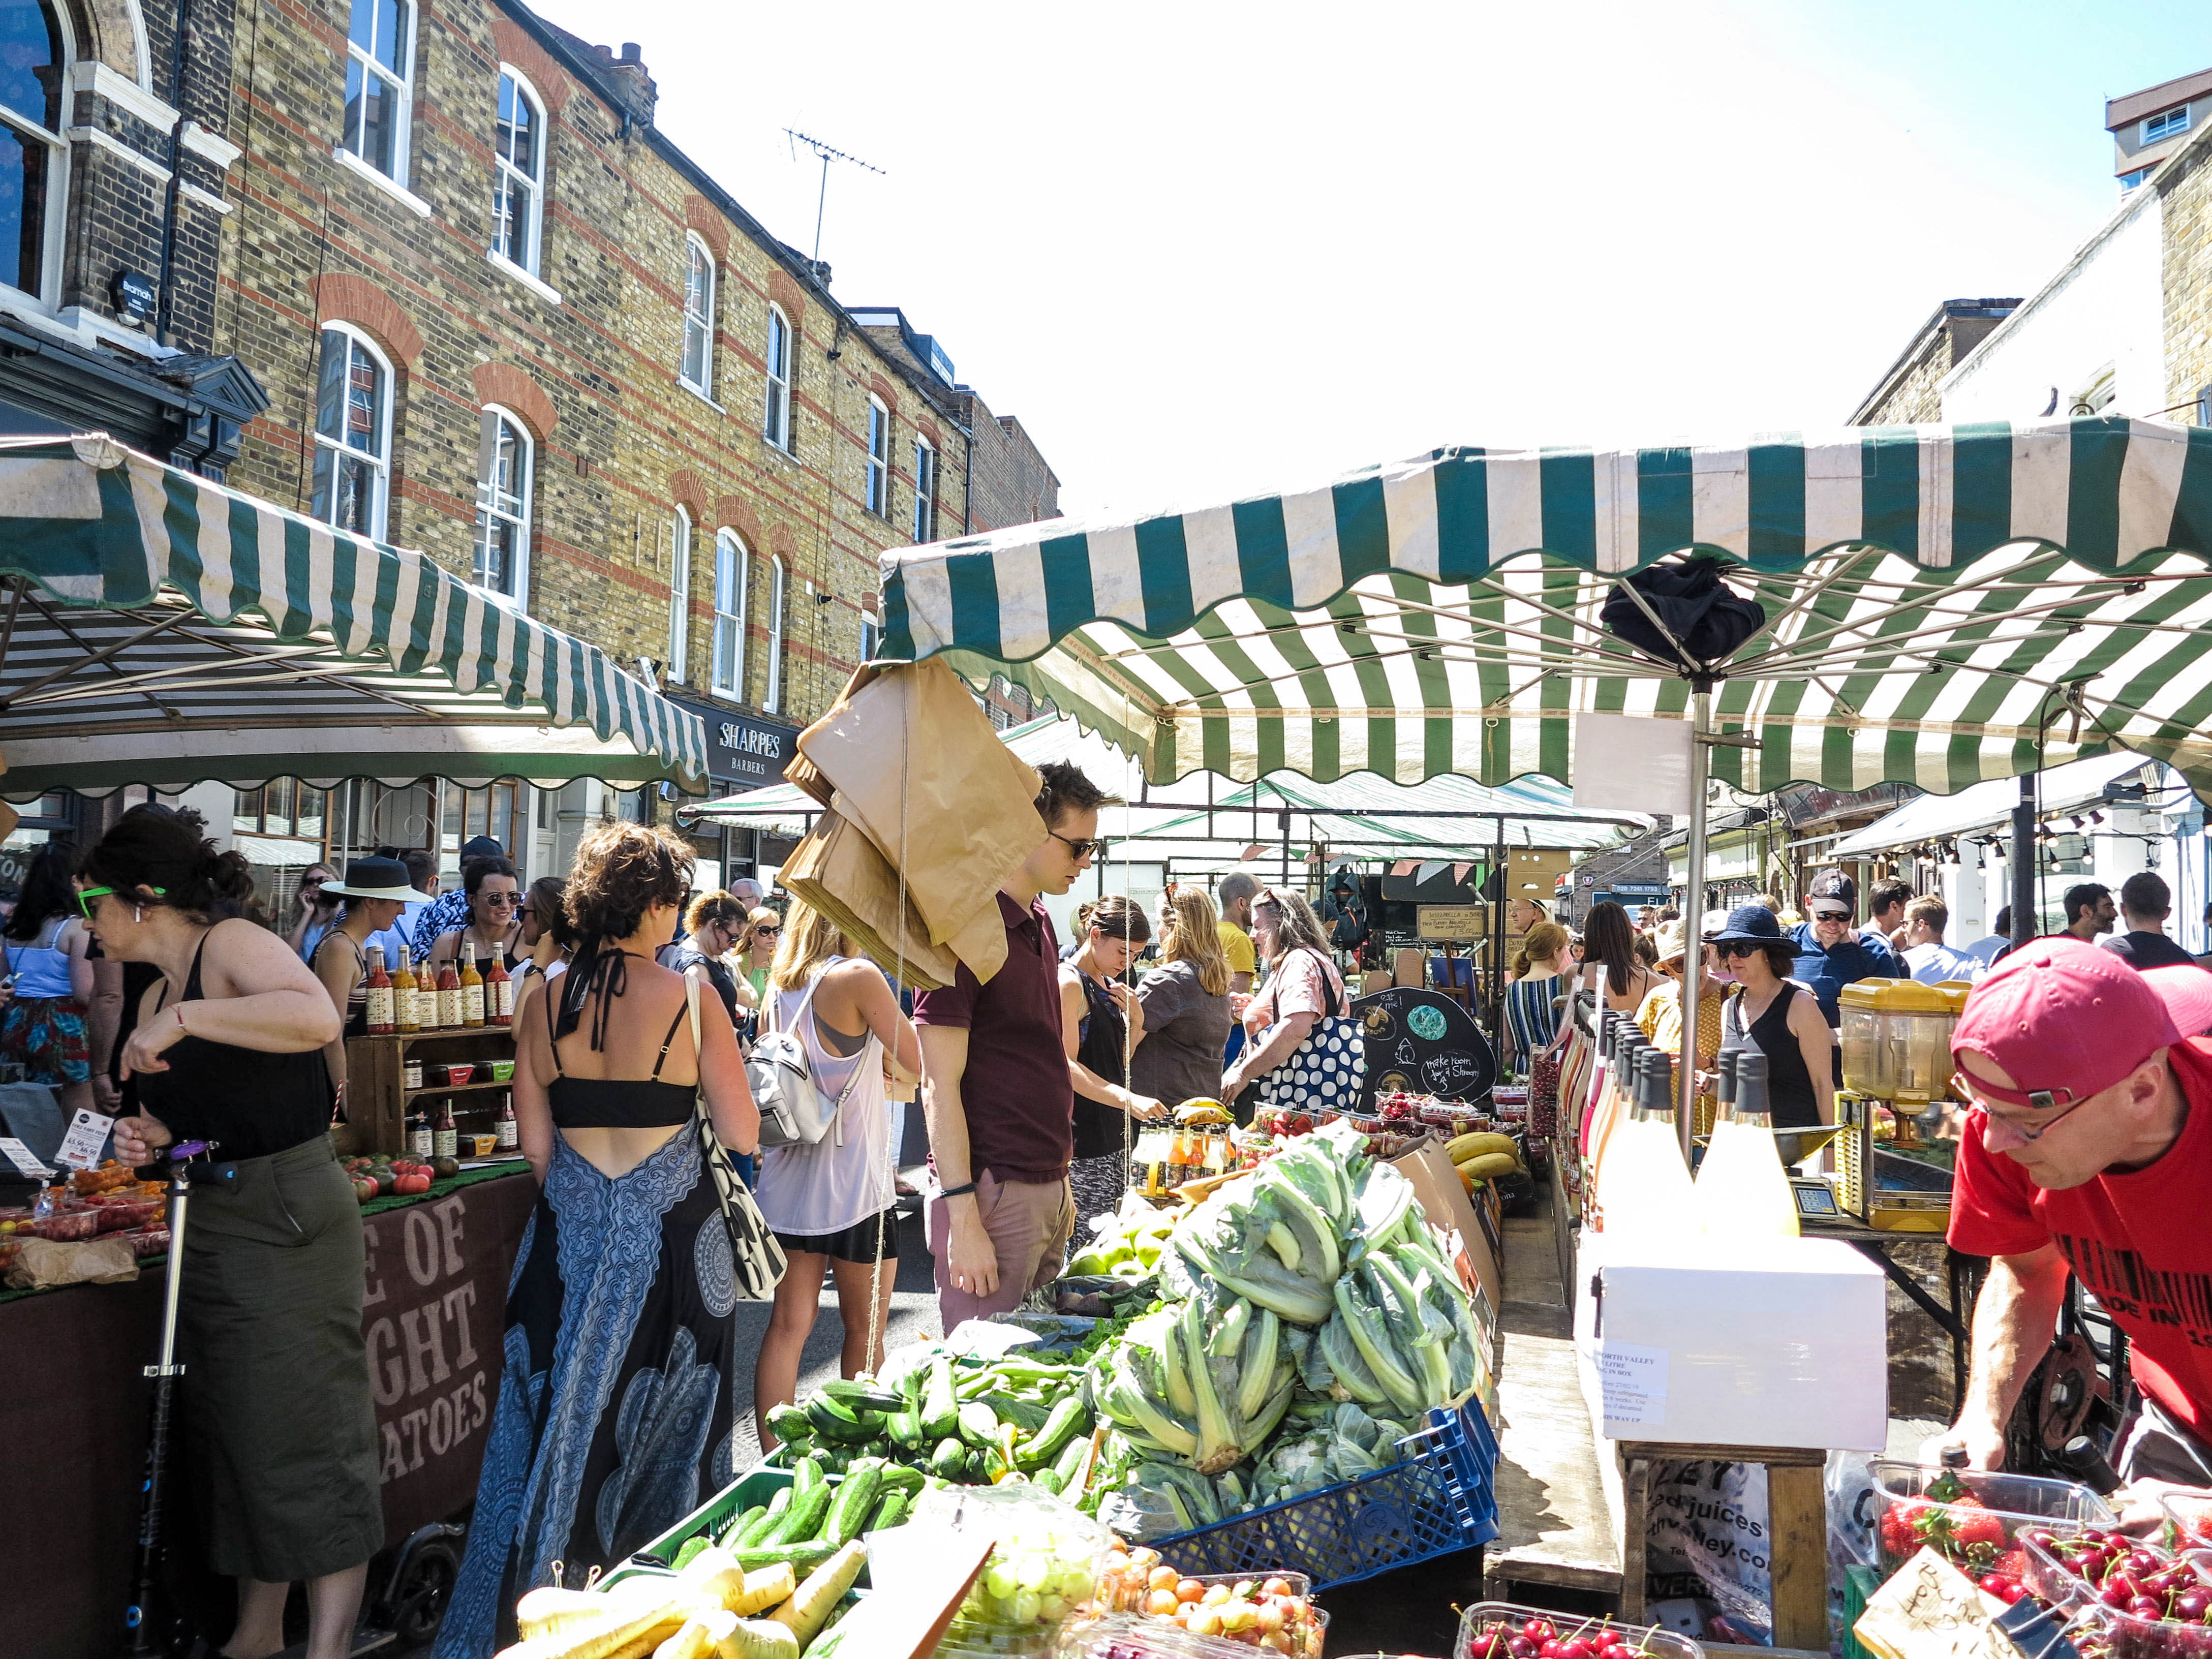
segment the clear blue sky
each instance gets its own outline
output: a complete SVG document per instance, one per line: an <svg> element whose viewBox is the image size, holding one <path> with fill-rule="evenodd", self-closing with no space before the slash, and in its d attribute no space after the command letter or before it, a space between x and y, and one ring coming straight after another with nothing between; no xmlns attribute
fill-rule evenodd
<svg viewBox="0 0 2212 1659"><path fill-rule="evenodd" d="M661 89L660 125L787 241L811 243L817 164L792 156L781 129L799 126L887 170L833 170L823 252L848 304L901 304L999 413L1020 416L1057 470L1069 510L1134 511L1292 486L1442 443L1630 442L1838 424L1940 299L2032 292L2116 202L2102 100L2212 65L2212 9L2170 0L2122 7L1956 0L1590 0L1583 5L1129 3L1109 9L959 3L933 9L856 0L831 10L734 7L708 0L547 1L553 21L596 40L638 40Z"/></svg>

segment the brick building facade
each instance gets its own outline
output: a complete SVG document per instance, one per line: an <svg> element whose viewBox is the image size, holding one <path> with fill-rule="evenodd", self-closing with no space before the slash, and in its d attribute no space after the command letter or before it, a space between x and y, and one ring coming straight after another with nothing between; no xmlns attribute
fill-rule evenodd
<svg viewBox="0 0 2212 1659"><path fill-rule="evenodd" d="M785 736L825 708L871 642L878 552L969 527L970 394L903 349L887 349L828 291L829 273L776 239L653 125L657 90L635 48L592 46L508 0L271 0L233 55L235 213L223 246L213 333L261 376L270 406L247 430L232 481L278 502L416 549L643 672L714 721L717 711ZM559 816L573 821L603 804L563 799Z"/></svg>
<svg viewBox="0 0 2212 1659"><path fill-rule="evenodd" d="M1942 303L1851 416L1849 424L1858 426L1908 424L1942 420L1942 383L1953 369L2021 303L2015 298L1953 299Z"/></svg>

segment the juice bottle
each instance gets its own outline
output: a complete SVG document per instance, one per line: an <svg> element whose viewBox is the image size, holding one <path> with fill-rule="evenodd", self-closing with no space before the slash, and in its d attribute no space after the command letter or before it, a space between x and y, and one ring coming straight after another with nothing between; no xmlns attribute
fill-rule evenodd
<svg viewBox="0 0 2212 1659"><path fill-rule="evenodd" d="M365 1025L368 1034L374 1036L389 1036L396 1031L396 1009L393 981L386 969L381 945L371 945L368 951L368 966L365 985L367 1000Z"/></svg>
<svg viewBox="0 0 2212 1659"><path fill-rule="evenodd" d="M435 1026L444 1029L458 1028L462 1022L460 976L454 960L449 957L438 970L435 981Z"/></svg>
<svg viewBox="0 0 2212 1659"><path fill-rule="evenodd" d="M1601 1194L1607 1236L1651 1239L1695 1232L1697 1228L1692 1184L1676 1139L1672 1060L1662 1051L1646 1048L1639 1062L1630 1121L1614 1132Z"/></svg>
<svg viewBox="0 0 2212 1659"><path fill-rule="evenodd" d="M434 1155L433 1131L426 1111L418 1110L410 1115L407 1121L409 1155L418 1160L427 1160Z"/></svg>
<svg viewBox="0 0 2212 1659"><path fill-rule="evenodd" d="M466 1027L479 1028L486 1024L486 1000L483 978L477 967L474 943L465 939L462 946L462 967L459 975L460 999L460 1023Z"/></svg>
<svg viewBox="0 0 2212 1659"><path fill-rule="evenodd" d="M421 1030L422 1016L420 993L407 945L403 941L398 946L398 966L392 976L394 994L396 1029L400 1035L411 1035Z"/></svg>
<svg viewBox="0 0 2212 1659"><path fill-rule="evenodd" d="M1775 1145L1767 1087L1767 1060L1763 1053L1746 1052L1723 1058L1734 1060L1732 1099L1723 1106L1694 1188L1703 1231L1709 1236L1748 1238L1799 1236L1800 1227L1795 1200Z"/></svg>
<svg viewBox="0 0 2212 1659"><path fill-rule="evenodd" d="M487 1021L493 1025L508 1027L512 1024L514 1007L514 982L506 970L500 952L489 952L483 973L483 993Z"/></svg>
<svg viewBox="0 0 2212 1659"><path fill-rule="evenodd" d="M1629 1121L1638 1059L1645 1046L1640 1031L1624 1018L1615 1027L1613 1046L1604 1090L1595 1109L1588 1163L1589 1182L1602 1228L1607 1194L1607 1170L1613 1158L1615 1146Z"/></svg>

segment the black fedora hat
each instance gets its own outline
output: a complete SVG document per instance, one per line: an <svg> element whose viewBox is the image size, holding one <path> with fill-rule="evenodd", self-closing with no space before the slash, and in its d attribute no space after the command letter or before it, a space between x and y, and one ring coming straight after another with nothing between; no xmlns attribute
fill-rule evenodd
<svg viewBox="0 0 2212 1659"><path fill-rule="evenodd" d="M1707 941L1717 945L1735 942L1762 944L1785 942L1778 920L1772 912L1758 903L1738 906L1729 913L1724 927L1717 933L1705 935Z"/></svg>

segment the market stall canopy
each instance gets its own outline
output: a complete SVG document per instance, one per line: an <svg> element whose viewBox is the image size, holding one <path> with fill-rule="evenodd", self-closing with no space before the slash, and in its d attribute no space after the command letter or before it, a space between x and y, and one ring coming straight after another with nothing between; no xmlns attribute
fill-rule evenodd
<svg viewBox="0 0 2212 1659"><path fill-rule="evenodd" d="M1924 795L1838 840L1826 855L1837 858L1858 858L1947 837L2008 831L2013 809L2021 800L2017 786L2002 780L1975 785L1948 796ZM2085 809L2103 800L2106 786L2145 770L2161 775L2166 769L2138 755L2124 752L2093 757L2054 767L2041 775L2038 782L2039 807L2045 813Z"/></svg>
<svg viewBox="0 0 2212 1659"><path fill-rule="evenodd" d="M353 536L142 456L99 434L72 439L0 440L0 791L18 800L65 787L98 795L131 782L178 790L209 780L249 787L283 775L324 787L353 776L404 783L434 775L474 786L510 776L547 786L587 775L627 788L666 780L696 793L706 775L702 722L616 666L605 653L468 585L426 556Z"/></svg>
<svg viewBox="0 0 2212 1659"><path fill-rule="evenodd" d="M1651 826L1648 817L1578 811L1567 788L1540 776L1496 787L1445 774L1408 787L1360 774L1322 785L1288 773L1253 784L1221 787L1211 803L1205 797L1206 778L1188 775L1139 805L1104 809L1099 831L1117 844L1116 858L1173 861L1180 867L1226 867L1241 860L1224 844L1261 842L1272 853L1280 838L1279 811L1294 813L1293 840L1300 850L1323 842L1332 856L1368 860L1463 848L1480 854L1503 839L1509 847L1586 850L1607 847ZM1101 786L1136 799L1142 775L1130 755L1066 715L1048 715L1004 731L1001 740L1030 766L1072 759ZM692 810L714 822L788 835L802 833L820 804L795 785L776 785L705 803Z"/></svg>
<svg viewBox="0 0 2212 1659"><path fill-rule="evenodd" d="M1713 672L1715 726L1757 738L1756 749L1717 748L1713 775L1762 793L1801 780L1847 790L1894 779L1939 793L2121 746L2174 764L2202 793L2212 786L2212 430L2091 416L2040 423L1857 428L1832 435L1613 451L1444 449L1309 491L1124 522L1057 520L884 556L884 655L920 659L941 653L971 678L998 670L1135 750L1157 784L1202 768L1244 780L1292 769L1324 781L1365 769L1403 783L1450 771L1499 785L1533 773L1571 779L1573 714L1585 711L1686 719L1692 681L1630 647L1599 620L1607 592L1625 575L1692 550L1729 560L1728 583L1764 605L1765 623Z"/></svg>

